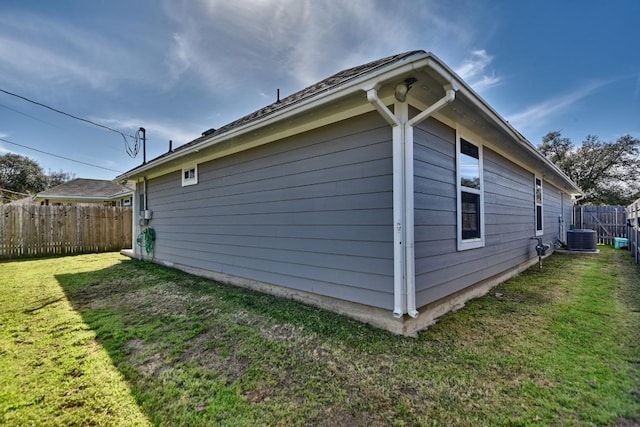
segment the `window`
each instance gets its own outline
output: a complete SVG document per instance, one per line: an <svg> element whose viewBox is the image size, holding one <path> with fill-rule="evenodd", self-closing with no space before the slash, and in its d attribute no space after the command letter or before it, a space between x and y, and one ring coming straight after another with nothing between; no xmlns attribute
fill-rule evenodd
<svg viewBox="0 0 640 427"><path fill-rule="evenodd" d="M465 250L484 246L484 228L483 205L484 201L482 171L482 147L459 137L457 151L458 225L458 250Z"/></svg>
<svg viewBox="0 0 640 427"><path fill-rule="evenodd" d="M535 177L535 214L536 232L536 236L543 235L543 194L542 183L541 179Z"/></svg>
<svg viewBox="0 0 640 427"><path fill-rule="evenodd" d="M185 168L182 169L182 186L186 186L193 185L198 183L198 180L197 165L191 167Z"/></svg>
<svg viewBox="0 0 640 427"><path fill-rule="evenodd" d="M143 193L139 193L138 198L138 208L139 214L142 218L143 215L143 211L145 210L145 194Z"/></svg>

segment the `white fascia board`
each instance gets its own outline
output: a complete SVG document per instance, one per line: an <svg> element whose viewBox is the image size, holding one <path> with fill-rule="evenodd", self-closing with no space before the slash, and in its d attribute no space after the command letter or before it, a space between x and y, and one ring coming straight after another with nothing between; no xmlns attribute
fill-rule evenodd
<svg viewBox="0 0 640 427"><path fill-rule="evenodd" d="M432 55L428 53L417 53L402 60L403 64L394 63L350 80L341 85L296 103L279 111L269 114L264 117L233 129L223 134L204 141L188 149L180 150L157 161L153 161L139 167L130 173L125 173L117 177L116 180L122 180L145 176L147 171L154 169L164 164L188 155L205 150L210 147L230 139L235 138L263 127L266 127L329 103L362 91L362 87L371 85L371 82L384 82L395 77L432 64L430 60ZM371 108L364 97L363 104Z"/></svg>
<svg viewBox="0 0 640 427"><path fill-rule="evenodd" d="M117 193L109 197L110 200L118 199L132 196L134 193L132 189L131 191L129 191Z"/></svg>

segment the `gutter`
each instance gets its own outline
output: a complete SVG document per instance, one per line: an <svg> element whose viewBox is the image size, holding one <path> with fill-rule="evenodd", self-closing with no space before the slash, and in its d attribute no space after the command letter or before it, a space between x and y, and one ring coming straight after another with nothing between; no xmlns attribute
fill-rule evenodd
<svg viewBox="0 0 640 427"><path fill-rule="evenodd" d="M31 198L35 201L44 200L56 200L58 201L67 200L71 201L78 200L86 201L84 200L97 201L108 201L124 197L127 195L133 195L133 192L129 193L123 193L115 195L101 196L100 195L94 196L76 196L72 195L66 196L58 196L54 195L52 196L40 195L36 194Z"/></svg>

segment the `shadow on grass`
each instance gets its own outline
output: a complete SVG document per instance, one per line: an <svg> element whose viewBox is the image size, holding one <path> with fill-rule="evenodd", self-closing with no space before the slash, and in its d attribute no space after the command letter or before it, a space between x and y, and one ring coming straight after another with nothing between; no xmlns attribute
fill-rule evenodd
<svg viewBox="0 0 640 427"><path fill-rule="evenodd" d="M114 364L129 384L136 402L154 424L210 425L231 420L231 424L300 424L301 419L316 420L317 425L335 425L354 424L353 413L329 407L322 409L322 401L308 405L306 414L293 406L304 406L301 402L293 403L307 393L306 388L326 388L336 376L327 360L330 351L325 344L328 339L340 346L354 347L366 353L382 353L403 347L410 351L415 340L398 337L331 313L296 302L216 282L158 265L128 260L102 270L55 276L73 307L95 333L97 342L108 352ZM335 390L320 389L314 391L327 396L335 395ZM368 419L359 413L356 425ZM282 398L287 404L268 404Z"/></svg>
<svg viewBox="0 0 640 427"><path fill-rule="evenodd" d="M154 425L386 425L395 424L416 425L438 421L441 425L520 424L540 418L550 424L561 424L578 416L575 408L561 408L565 395L557 391L563 375L573 367L572 358L549 358L547 349L563 344L548 324L557 317L554 306L575 293L570 283L590 266L588 261L573 262L572 274L561 274L569 268L565 257L551 257L541 271L531 269L482 298L472 301L462 311L447 316L416 339L400 337L298 302L215 282L162 266L128 260L101 270L55 276L73 307L95 333L97 342L105 349L129 385L138 404ZM584 399L594 393L590 388L580 396ZM539 403L542 398L549 400L542 409ZM602 400L602 394L594 395L593 400Z"/></svg>

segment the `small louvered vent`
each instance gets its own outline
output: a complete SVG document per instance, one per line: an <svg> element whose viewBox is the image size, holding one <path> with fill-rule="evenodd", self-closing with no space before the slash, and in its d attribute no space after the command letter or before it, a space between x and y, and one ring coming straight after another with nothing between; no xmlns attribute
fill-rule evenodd
<svg viewBox="0 0 640 427"><path fill-rule="evenodd" d="M574 230L567 231L567 245L569 250L584 251L597 251L597 236L596 231L588 229L578 229Z"/></svg>

